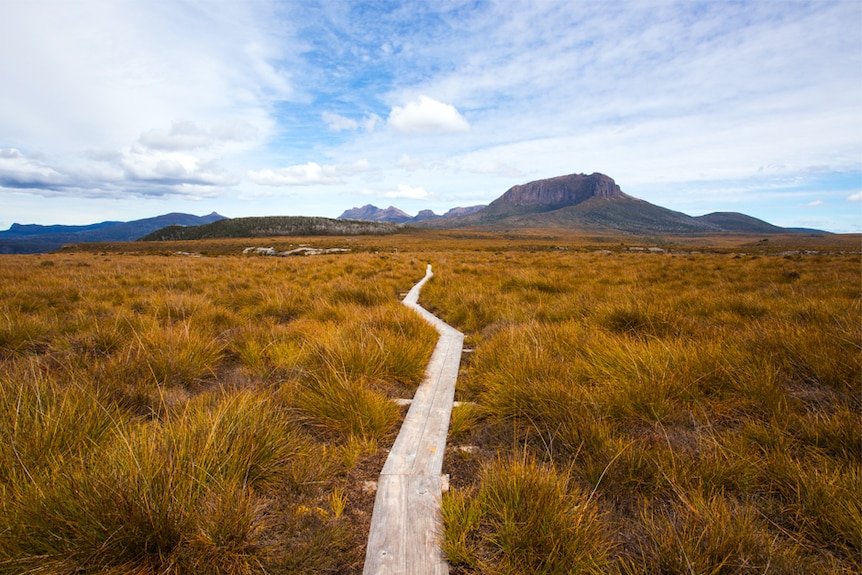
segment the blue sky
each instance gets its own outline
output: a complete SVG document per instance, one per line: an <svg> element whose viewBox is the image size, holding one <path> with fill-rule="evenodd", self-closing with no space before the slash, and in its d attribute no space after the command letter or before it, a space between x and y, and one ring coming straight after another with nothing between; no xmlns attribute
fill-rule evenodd
<svg viewBox="0 0 862 575"><path fill-rule="evenodd" d="M862 232L862 4L859 0L769 1L437 1L101 0L0 0L0 223L80 224L112 219L130 220L175 211L202 214L215 211L231 217L258 215L316 215L334 217L353 205L394 205L410 213L490 202L515 184L564 174L601 172L613 177L626 193L690 215L736 210L780 225L814 227L839 232Z"/></svg>

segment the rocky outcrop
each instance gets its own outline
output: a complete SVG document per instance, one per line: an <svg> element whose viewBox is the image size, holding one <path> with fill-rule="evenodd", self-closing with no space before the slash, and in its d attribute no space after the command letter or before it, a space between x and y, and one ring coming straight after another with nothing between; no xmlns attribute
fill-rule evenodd
<svg viewBox="0 0 862 575"><path fill-rule="evenodd" d="M442 217L433 212L433 210L428 209L424 209L419 212L416 216L412 218L411 222L415 222L428 220Z"/></svg>
<svg viewBox="0 0 862 575"><path fill-rule="evenodd" d="M594 173L590 175L575 174L534 181L529 183L512 187L499 198L493 202L489 207L501 204L507 204L513 206L528 206L536 208L554 209L578 204L591 198L628 198L611 177L598 173Z"/></svg>

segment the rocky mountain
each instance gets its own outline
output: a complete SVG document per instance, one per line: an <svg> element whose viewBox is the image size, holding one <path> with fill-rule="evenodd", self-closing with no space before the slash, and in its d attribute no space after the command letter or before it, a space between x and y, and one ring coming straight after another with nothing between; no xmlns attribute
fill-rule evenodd
<svg viewBox="0 0 862 575"><path fill-rule="evenodd" d="M443 215L437 215L430 209L421 210L416 216L412 216L393 206L384 209L368 204L359 208L355 207L345 211L337 218L341 220L356 220L401 223L412 223L435 219L450 218L473 213L486 207L482 205L452 208Z"/></svg>
<svg viewBox="0 0 862 575"><path fill-rule="evenodd" d="M417 226L437 228L478 227L495 229L528 228L563 228L645 235L664 234L692 234L725 232L765 234L772 233L791 233L799 230L782 228L743 214L717 213L694 217L652 204L624 193L613 179L603 174L574 174L535 181L512 187L485 208L469 214L443 220L428 220L412 223Z"/></svg>
<svg viewBox="0 0 862 575"><path fill-rule="evenodd" d="M337 218L340 219L400 223L405 223L413 220L412 216L393 206L383 209L370 204L358 208L356 207L345 211Z"/></svg>
<svg viewBox="0 0 862 575"><path fill-rule="evenodd" d="M590 175L575 174L530 182L526 184L514 186L488 206L488 211L495 211L505 213L526 209L530 212L549 211L578 204L584 201L595 198L614 199L634 199L622 192L612 178L602 174L594 173Z"/></svg>
<svg viewBox="0 0 862 575"><path fill-rule="evenodd" d="M125 222L117 221L108 221L82 226L72 226L52 225L46 226L31 224L24 225L15 223L7 231L0 231L0 253L45 253L57 250L66 244L115 241L134 241L152 232L171 225L186 226L195 226L226 219L221 215L214 212L204 216L198 216L182 213L171 213L149 218Z"/></svg>

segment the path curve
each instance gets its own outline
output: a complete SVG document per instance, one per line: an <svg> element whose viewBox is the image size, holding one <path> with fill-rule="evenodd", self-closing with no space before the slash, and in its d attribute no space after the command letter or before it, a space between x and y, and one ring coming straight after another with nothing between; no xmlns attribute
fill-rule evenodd
<svg viewBox="0 0 862 575"><path fill-rule="evenodd" d="M449 423L454 397L455 384L460 364L464 335L418 305L419 293L424 283L434 275L429 264L424 278L413 287L402 302L418 313L437 330L440 336L425 373L424 379L417 390L401 428L380 475L373 511L363 575L397 574L402 575L448 574L448 567L439 544L442 523L440 518L441 474Z"/></svg>

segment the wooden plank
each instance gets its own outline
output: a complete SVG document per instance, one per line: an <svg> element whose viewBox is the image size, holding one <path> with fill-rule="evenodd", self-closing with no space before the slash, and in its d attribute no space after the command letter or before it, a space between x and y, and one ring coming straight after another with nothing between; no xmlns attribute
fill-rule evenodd
<svg viewBox="0 0 862 575"><path fill-rule="evenodd" d="M441 527L440 510L442 465L464 335L418 306L419 289L433 275L429 264L425 277L410 290L402 303L415 310L441 334L426 370L424 378L415 395L380 477L374 507L364 569L365 574L448 575L448 567L439 544Z"/></svg>

